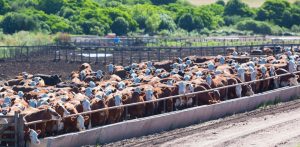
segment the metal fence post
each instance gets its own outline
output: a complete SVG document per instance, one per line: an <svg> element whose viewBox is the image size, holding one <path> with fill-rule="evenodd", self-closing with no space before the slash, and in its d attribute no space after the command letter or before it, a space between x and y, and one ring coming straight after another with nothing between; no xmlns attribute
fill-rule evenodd
<svg viewBox="0 0 300 147"><path fill-rule="evenodd" d="M21 147L25 147L24 132L24 122L23 118L24 116L20 114L18 114L19 118L18 116L18 145L16 146Z"/></svg>

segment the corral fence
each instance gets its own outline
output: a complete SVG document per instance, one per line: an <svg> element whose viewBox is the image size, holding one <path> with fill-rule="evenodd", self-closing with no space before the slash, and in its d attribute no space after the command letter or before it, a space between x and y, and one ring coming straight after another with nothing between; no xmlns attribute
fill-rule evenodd
<svg viewBox="0 0 300 147"><path fill-rule="evenodd" d="M188 45L184 46L177 44L147 45L143 44L135 45L137 44L125 45L100 45L97 43L79 43L55 44L32 46L0 46L0 61L14 61L18 62L31 61L52 61L79 62L86 62L106 65L111 63L114 64L125 65L145 61L155 61L170 60L179 57L184 57L192 55L205 56L227 55L226 49L231 48L235 48L239 52L246 52L250 53L252 50L261 49L265 47L274 47L278 46L282 48L299 48L300 40L289 40L281 42L272 43L268 42L243 42L241 41L231 44L216 41L217 44L205 44L202 39L198 45Z"/></svg>
<svg viewBox="0 0 300 147"><path fill-rule="evenodd" d="M25 146L24 135L24 122L23 117L20 113L16 112L15 113L14 115L1 115L0 118L1 119L0 122L0 146L3 147L21 147Z"/></svg>
<svg viewBox="0 0 300 147"><path fill-rule="evenodd" d="M215 37L200 37L202 36L194 37L174 37L152 36L148 36L142 37L144 36L128 37L129 36L123 37L117 37L118 42L116 42L116 38L112 38L93 36L72 36L68 43L73 44L77 46L83 46L81 45L90 46L116 46L114 45L123 46L155 46L153 47L162 46L166 47L183 46L217 46L226 45L242 45L246 43L258 44L275 43L279 41L289 41L293 39L295 40L300 38L294 37L295 38L264 36L237 36ZM280 39L274 39L278 37Z"/></svg>
<svg viewBox="0 0 300 147"><path fill-rule="evenodd" d="M275 79L292 74L299 74L300 72L300 71L296 71L298 72L288 73L284 74L270 77L263 79L235 84L206 90L185 94L161 98L155 100L151 100L143 102L140 102L111 107L95 110L74 114L69 115L62 118L63 119L74 117L81 115L87 115L91 116L92 113L97 113L102 111L113 110L120 110L120 109L124 110L122 116L124 117L119 121L125 121L129 120L128 110L135 106L142 105L146 105L150 103L162 103L163 105L163 109L162 113L168 113L167 108L167 100L172 100L186 97L195 96L198 94L208 93L227 88L231 88L247 84L252 85L258 82L263 82L263 81ZM53 122L62 121L60 120L40 120L31 122L26 122L22 125L27 126L33 126L35 127L30 129L35 129L37 124L45 124L49 122ZM199 102L196 98L196 104L192 107L198 107ZM17 133L25 133L21 131L20 131ZM21 137L23 135L17 134ZM173 111L179 111L174 109ZM134 118L137 119L139 118ZM58 135L60 134L55 134ZM25 141L20 141L23 142Z"/></svg>
<svg viewBox="0 0 300 147"><path fill-rule="evenodd" d="M251 44L246 45L226 46L194 46L184 47L178 46L170 47L156 46L158 47L150 46L77 46L76 49L70 49L66 46L63 50L60 46L55 48L54 61L80 62L85 62L106 65L111 64L109 63L120 65L128 65L134 63L139 63L145 61L154 61L171 60L180 57L180 58L193 55L202 56L208 56L227 55L227 49L233 48L240 52L247 52L249 53L254 50L261 49L266 47L273 48L299 48L300 43L285 43L281 44L261 44L257 45Z"/></svg>

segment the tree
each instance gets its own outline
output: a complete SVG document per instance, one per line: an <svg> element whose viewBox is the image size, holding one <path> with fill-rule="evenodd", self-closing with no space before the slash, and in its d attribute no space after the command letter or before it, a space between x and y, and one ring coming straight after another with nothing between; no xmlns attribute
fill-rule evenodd
<svg viewBox="0 0 300 147"><path fill-rule="evenodd" d="M254 12L250 9L248 5L240 0L229 0L225 6L224 13L226 15L232 16L233 15L246 16L250 16L254 15Z"/></svg>
<svg viewBox="0 0 300 147"><path fill-rule="evenodd" d="M176 25L172 18L169 16L165 14L161 14L161 22L159 26L159 30L166 30L171 31L171 32L175 30L176 26Z"/></svg>
<svg viewBox="0 0 300 147"><path fill-rule="evenodd" d="M155 5L162 5L166 4L175 3L178 1L176 0L151 0L151 2Z"/></svg>
<svg viewBox="0 0 300 147"><path fill-rule="evenodd" d="M10 8L9 5L6 0L0 0L0 14L2 15L9 11Z"/></svg>
<svg viewBox="0 0 300 147"><path fill-rule="evenodd" d="M114 21L112 25L111 26L111 30L118 35L124 35L128 33L129 29L129 23L122 17L117 17Z"/></svg>
<svg viewBox="0 0 300 147"><path fill-rule="evenodd" d="M190 32L190 31L194 30L194 20L193 16L189 13L186 13L179 17L178 22L178 26L181 28L186 30Z"/></svg>
<svg viewBox="0 0 300 147"><path fill-rule="evenodd" d="M227 5L226 4L224 0L223 0L219 0L215 3L223 6Z"/></svg>
<svg viewBox="0 0 300 147"><path fill-rule="evenodd" d="M24 14L17 13L13 12L14 13L8 13L5 15L1 24L2 29L3 27L3 32L6 33L11 34L22 30L29 31L37 30L37 24L35 20L31 17Z"/></svg>
<svg viewBox="0 0 300 147"><path fill-rule="evenodd" d="M257 14L257 19L260 20L265 21L263 20L274 21L276 23L281 23L281 19L283 18L284 11L290 8L290 3L284 0L267 0L258 11Z"/></svg>
<svg viewBox="0 0 300 147"><path fill-rule="evenodd" d="M38 9L39 9L44 11L45 13L49 14L53 13L52 14L56 13L61 9L64 4L64 0L39 0L38 7L37 5Z"/></svg>

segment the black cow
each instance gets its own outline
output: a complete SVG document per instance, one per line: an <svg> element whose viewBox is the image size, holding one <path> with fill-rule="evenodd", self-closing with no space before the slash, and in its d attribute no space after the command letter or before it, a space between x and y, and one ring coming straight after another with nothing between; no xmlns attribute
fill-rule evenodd
<svg viewBox="0 0 300 147"><path fill-rule="evenodd" d="M34 77L39 77L43 79L45 83L45 85L52 86L54 86L61 82L62 82L61 77L62 76L54 75L39 74L35 74L37 75L34 75Z"/></svg>

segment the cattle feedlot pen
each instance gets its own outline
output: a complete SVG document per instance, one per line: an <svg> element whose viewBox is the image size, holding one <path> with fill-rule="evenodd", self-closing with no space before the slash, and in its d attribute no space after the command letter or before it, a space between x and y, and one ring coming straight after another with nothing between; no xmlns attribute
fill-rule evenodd
<svg viewBox="0 0 300 147"><path fill-rule="evenodd" d="M170 99L179 98L187 96L192 96L198 94L210 92L217 90L223 89L225 88L229 88L237 86L244 84L251 84L257 82L259 82L276 78L289 75L294 74L300 73L300 71L298 71L296 72L283 74L266 78L253 81L245 82L227 86L220 87L212 89L186 94L179 95L162 98L154 100L147 101L145 102L141 102L129 104L118 106L111 107L95 110L85 112L74 114L69 115L61 118L62 119L73 117L75 117L79 115L85 115L102 111L107 110L122 108L128 109L127 108L127 107L134 106L142 104L146 104L149 103L162 101ZM25 122L25 126L32 125L39 123L43 123L51 121L58 121L58 119L54 119L50 120L44 120L34 121L27 123ZM128 112L126 111L125 111L126 113ZM124 115L127 116L127 115L128 114Z"/></svg>

